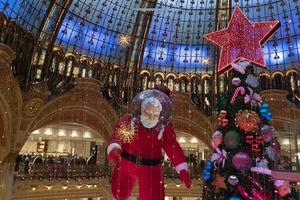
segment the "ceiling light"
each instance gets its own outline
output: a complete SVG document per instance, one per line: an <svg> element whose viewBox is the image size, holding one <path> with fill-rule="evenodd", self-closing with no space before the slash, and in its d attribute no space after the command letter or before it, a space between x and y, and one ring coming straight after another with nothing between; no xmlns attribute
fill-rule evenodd
<svg viewBox="0 0 300 200"><path fill-rule="evenodd" d="M47 186L46 186L48 190L52 189L54 187L50 185L49 185Z"/></svg>
<svg viewBox="0 0 300 200"><path fill-rule="evenodd" d="M180 143L186 143L186 141L185 137L180 137L178 141Z"/></svg>
<svg viewBox="0 0 300 200"><path fill-rule="evenodd" d="M66 136L65 130L63 129L59 129L58 136L64 137L65 136Z"/></svg>
<svg viewBox="0 0 300 200"><path fill-rule="evenodd" d="M77 189L80 189L82 186L83 185L76 185Z"/></svg>
<svg viewBox="0 0 300 200"><path fill-rule="evenodd" d="M51 128L47 128L44 133L45 135L49 135L49 136L53 134L52 131L52 129Z"/></svg>
<svg viewBox="0 0 300 200"><path fill-rule="evenodd" d="M83 138L91 138L91 135L89 131L85 131L84 136L83 134Z"/></svg>
<svg viewBox="0 0 300 200"><path fill-rule="evenodd" d="M62 187L64 190L68 188L68 186L62 186Z"/></svg>
<svg viewBox="0 0 300 200"><path fill-rule="evenodd" d="M89 188L91 188L93 186L90 184L85 185Z"/></svg>
<svg viewBox="0 0 300 200"><path fill-rule="evenodd" d="M40 134L40 131L38 130L36 130L31 133L33 134Z"/></svg>
<svg viewBox="0 0 300 200"><path fill-rule="evenodd" d="M193 137L190 141L191 143L195 143L194 144L199 142L197 138Z"/></svg>
<svg viewBox="0 0 300 200"><path fill-rule="evenodd" d="M71 137L78 137L78 135L77 131L73 130L71 134Z"/></svg>
<svg viewBox="0 0 300 200"><path fill-rule="evenodd" d="M209 60L210 59L207 58L203 59L203 63L207 65L208 63L209 65Z"/></svg>

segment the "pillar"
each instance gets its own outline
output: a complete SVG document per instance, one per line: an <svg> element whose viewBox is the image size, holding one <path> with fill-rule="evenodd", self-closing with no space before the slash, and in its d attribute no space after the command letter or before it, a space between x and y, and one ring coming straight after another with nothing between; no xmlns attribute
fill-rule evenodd
<svg viewBox="0 0 300 200"><path fill-rule="evenodd" d="M227 27L227 25L231 16L231 12L232 2L231 0L217 0L216 5L216 10L215 27L216 31ZM218 95L219 94L220 86L219 84L220 78L217 71L218 67L219 59L219 48L215 46L215 60L213 74L213 86L212 90L213 90L212 102L212 106L215 106ZM220 77L225 79L227 83L227 88L230 81L229 74L227 73L222 77Z"/></svg>
<svg viewBox="0 0 300 200"><path fill-rule="evenodd" d="M11 133L12 127L5 125L5 121L9 121L4 118L0 118L4 124L0 129L1 134L0 151L0 200L8 200L12 199L13 186L14 174L14 161L15 157L10 154L11 148L13 146L11 140ZM1 43L0 44L0 74L1 78L0 83L0 90L1 98L0 105L4 100L4 102L8 100L7 97L8 93L5 91L9 88L5 85L14 78L11 72L10 67L12 61L15 57L15 53L7 46ZM0 110L0 113L7 113L7 110ZM4 107L6 106L0 106L0 109Z"/></svg>
<svg viewBox="0 0 300 200"><path fill-rule="evenodd" d="M147 37L150 27L154 10L152 11L139 11L133 30L132 35L135 40L132 47L128 51L125 62L126 70L124 73L126 75L121 78L124 82L125 87L127 88L128 94L129 99L137 94L140 85L139 82L140 70L143 58L144 51L146 43ZM141 7L147 9L155 8L156 4L156 0L143 0Z"/></svg>
<svg viewBox="0 0 300 200"><path fill-rule="evenodd" d="M0 200L8 200L12 199L13 188L14 178L14 163L12 162L13 163L7 162L9 163L3 162L0 165Z"/></svg>

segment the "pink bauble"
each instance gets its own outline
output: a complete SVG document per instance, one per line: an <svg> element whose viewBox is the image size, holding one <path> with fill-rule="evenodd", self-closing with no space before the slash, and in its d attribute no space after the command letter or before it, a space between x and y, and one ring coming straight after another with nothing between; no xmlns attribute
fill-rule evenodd
<svg viewBox="0 0 300 200"><path fill-rule="evenodd" d="M240 152L236 154L235 154L232 159L232 163L234 168L238 170L246 170L250 169L252 162L251 156L248 154L244 152Z"/></svg>

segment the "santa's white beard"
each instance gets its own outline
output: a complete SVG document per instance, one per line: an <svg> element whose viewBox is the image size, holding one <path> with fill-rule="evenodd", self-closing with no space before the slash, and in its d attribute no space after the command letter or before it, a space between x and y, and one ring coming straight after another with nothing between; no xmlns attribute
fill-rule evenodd
<svg viewBox="0 0 300 200"><path fill-rule="evenodd" d="M142 114L141 116L141 120L140 118L141 122L145 128L152 128L156 126L159 120L153 120L145 119L145 118Z"/></svg>

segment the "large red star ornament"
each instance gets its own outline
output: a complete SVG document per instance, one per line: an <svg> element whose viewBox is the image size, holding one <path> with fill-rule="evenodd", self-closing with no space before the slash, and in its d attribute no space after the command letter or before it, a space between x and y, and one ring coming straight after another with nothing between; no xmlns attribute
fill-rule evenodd
<svg viewBox="0 0 300 200"><path fill-rule="evenodd" d="M263 55L262 46L266 41L276 30L279 26L279 21L268 21L251 23L239 7L237 6L234 11L233 15L230 20L227 28L214 32L204 35L204 38L210 41L216 45L221 47L221 53L218 66L218 73L222 73L226 71L231 67L231 63L233 63L241 59L244 59L263 68L266 68L266 64Z"/></svg>

